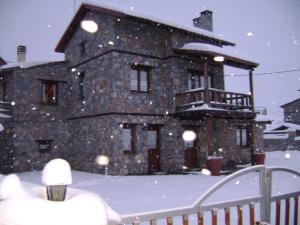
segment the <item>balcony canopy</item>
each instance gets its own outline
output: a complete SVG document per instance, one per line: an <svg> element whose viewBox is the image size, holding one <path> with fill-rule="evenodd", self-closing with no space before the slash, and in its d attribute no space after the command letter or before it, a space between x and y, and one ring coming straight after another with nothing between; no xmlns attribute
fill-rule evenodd
<svg viewBox="0 0 300 225"><path fill-rule="evenodd" d="M178 49L174 49L175 52L180 54L184 54L196 57L200 56L202 57L213 58L219 56L224 57L224 59L223 64L226 65L238 68L245 69L252 69L256 68L259 64L246 57L240 56L235 52L234 51L232 47L223 48L215 46L209 44L199 43L189 43L187 44L186 44L182 47Z"/></svg>

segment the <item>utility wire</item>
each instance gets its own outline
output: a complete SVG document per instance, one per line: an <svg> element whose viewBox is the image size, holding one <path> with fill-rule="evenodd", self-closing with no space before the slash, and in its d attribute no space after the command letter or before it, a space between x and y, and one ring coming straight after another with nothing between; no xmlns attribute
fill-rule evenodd
<svg viewBox="0 0 300 225"><path fill-rule="evenodd" d="M257 73L253 73L253 75L257 76L268 75L275 75L279 74L288 73L300 71L300 68L297 69L287 70L278 71L270 72ZM246 74L239 74L235 75L225 74L225 76L229 76L233 77L238 76L249 76Z"/></svg>

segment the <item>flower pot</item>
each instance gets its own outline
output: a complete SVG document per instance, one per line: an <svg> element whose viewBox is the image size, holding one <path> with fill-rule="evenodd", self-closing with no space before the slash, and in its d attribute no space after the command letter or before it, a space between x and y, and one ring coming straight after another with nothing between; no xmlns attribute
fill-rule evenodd
<svg viewBox="0 0 300 225"><path fill-rule="evenodd" d="M209 170L211 171L211 175L214 176L220 176L221 169L223 160L223 157L209 157L207 161L207 165Z"/></svg>
<svg viewBox="0 0 300 225"><path fill-rule="evenodd" d="M53 201L64 201L65 198L67 185L50 185L52 186L47 186L47 196L48 200Z"/></svg>
<svg viewBox="0 0 300 225"><path fill-rule="evenodd" d="M254 153L254 161L255 165L264 165L265 161L265 153Z"/></svg>

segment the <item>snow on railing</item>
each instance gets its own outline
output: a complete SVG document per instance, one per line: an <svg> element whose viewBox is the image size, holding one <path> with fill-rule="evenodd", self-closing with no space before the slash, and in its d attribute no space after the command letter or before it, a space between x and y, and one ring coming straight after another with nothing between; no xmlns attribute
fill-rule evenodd
<svg viewBox="0 0 300 225"><path fill-rule="evenodd" d="M208 102L217 107L232 109L249 109L251 108L251 104L250 95L246 94L239 93L233 92L229 92L222 90L210 88L208 90L208 95L206 100L205 94L205 90L202 88L197 88L199 89L194 89L179 93L176 93L176 106L178 107L182 107L186 106L191 105L197 106L203 104L204 102Z"/></svg>
<svg viewBox="0 0 300 225"><path fill-rule="evenodd" d="M285 200L285 224L289 225L290 217L290 199L293 198L294 206L293 208L294 212L293 220L295 225L297 224L298 218L298 200L300 195L300 191L299 191L277 195L272 197L271 190L272 192L272 173L277 171L291 173L300 178L300 173L291 169L279 167L272 167L268 168L262 165L254 166L241 170L226 177L218 182L210 188L193 204L185 207L180 207L167 210L163 210L141 213L125 215L122 216L122 224L132 224L136 225L142 222L150 221L150 225L156 225L158 220L162 219L166 219L167 225L173 225L173 218L178 216L182 217L182 225L189 225L189 215L196 214L197 216L198 225L208 224L217 225L218 223L218 212L224 208L224 219L221 224L230 225L231 214L230 212L232 207L236 207L237 211L237 225L243 225L243 206L248 205L249 207L249 225L255 225L258 218L255 215L255 204L259 204L260 212L259 221L271 222L271 203L276 202L276 211L275 217L276 225L280 225L280 215L281 201ZM259 195L257 196L248 197L235 200L217 202L205 204L204 202L218 190L220 190L226 184L235 179L252 172L259 172L260 176L259 189ZM204 213L211 211L211 221L204 222Z"/></svg>

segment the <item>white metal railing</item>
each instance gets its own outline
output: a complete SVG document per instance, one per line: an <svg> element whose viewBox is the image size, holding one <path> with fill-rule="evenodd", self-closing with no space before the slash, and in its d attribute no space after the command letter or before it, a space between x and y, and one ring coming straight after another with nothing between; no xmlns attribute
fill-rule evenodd
<svg viewBox="0 0 300 225"><path fill-rule="evenodd" d="M276 202L277 205L281 200L285 200L289 208L289 199L294 197L294 224L297 224L298 216L297 214L298 210L298 199L300 195L300 190L286 194L277 195L272 197L272 172L279 171L291 173L300 177L300 173L291 169L279 167L272 167L268 168L262 165L257 166L253 166L239 171L225 177L210 188L198 199L191 205L184 207L180 207L169 210L162 210L135 214L123 215L121 223L124 224L137 224L145 221L149 221L151 225L155 225L158 219L167 219L167 225L172 225L173 217L182 216L182 225L188 225L188 215L193 214L198 214L198 225L204 224L203 215L204 212L211 211L211 220L213 225L217 225L217 215L218 209L225 209L225 224L230 225L230 207L237 207L238 213L238 225L243 225L242 212L242 206L249 205L249 211L250 225L255 225L255 215L254 211L255 203L259 203L260 207L260 220L270 223L271 221L271 202ZM217 202L205 204L204 202L218 190L220 190L224 185L237 178L252 172L260 172L259 195L230 201ZM276 225L279 224L280 217L276 216ZM285 220L287 225L290 217L287 214ZM276 206L276 213L280 212L280 207ZM289 209L286 209L286 213L289 213Z"/></svg>

